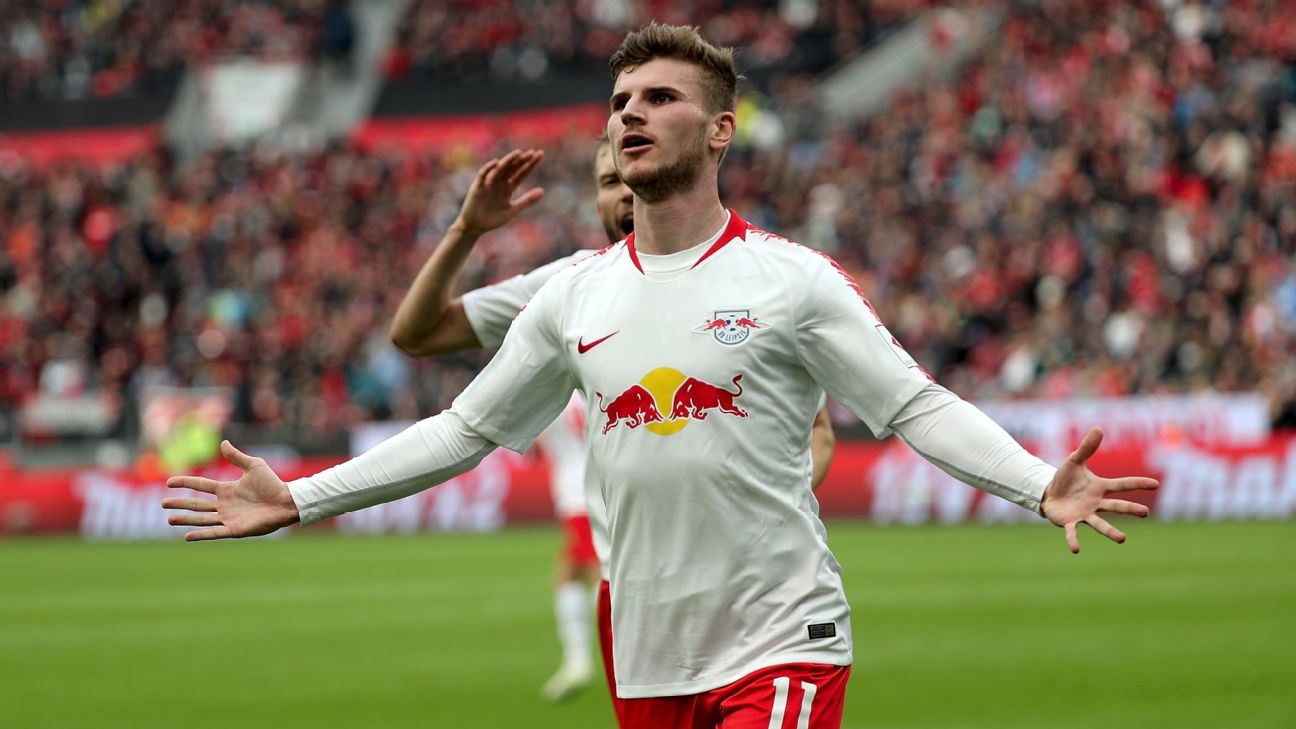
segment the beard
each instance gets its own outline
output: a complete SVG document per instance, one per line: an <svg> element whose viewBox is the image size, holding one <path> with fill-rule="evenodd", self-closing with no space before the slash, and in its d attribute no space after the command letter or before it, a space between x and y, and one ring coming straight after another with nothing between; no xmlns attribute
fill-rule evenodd
<svg viewBox="0 0 1296 729"><path fill-rule="evenodd" d="M685 144L683 153L674 161L658 168L639 171L621 175L624 182L637 197L648 203L655 203L664 200L679 191L691 187L700 176L703 165L705 146L699 133L699 138L692 144Z"/></svg>
<svg viewBox="0 0 1296 729"><path fill-rule="evenodd" d="M633 215L627 215L621 218L615 217L606 217L601 220L604 229L610 243L614 243L628 236L634 229Z"/></svg>

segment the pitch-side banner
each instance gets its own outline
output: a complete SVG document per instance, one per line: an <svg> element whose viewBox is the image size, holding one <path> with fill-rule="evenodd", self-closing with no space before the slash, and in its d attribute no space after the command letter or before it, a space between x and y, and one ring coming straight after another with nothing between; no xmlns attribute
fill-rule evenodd
<svg viewBox="0 0 1296 729"><path fill-rule="evenodd" d="M497 144L501 138L518 140L555 141L565 138L587 139L592 142L607 121L607 108L604 104L586 103L551 109L516 111L497 114L471 114L442 116L380 117L372 118L359 125L351 134L351 139L364 148L372 150L398 149L406 153L436 151L443 152L465 147L484 153Z"/></svg>
<svg viewBox="0 0 1296 729"><path fill-rule="evenodd" d="M1284 434L1252 446L1209 446L1183 439L1159 441L1136 447L1102 448L1090 465L1100 476L1149 475L1162 481L1161 491L1136 493L1135 498L1153 506L1155 518L1166 520L1209 520L1292 517L1296 509L1296 434ZM1040 522L1033 514L955 481L895 440L880 444L840 443L830 473L818 496L825 518L866 518L880 524ZM132 472L85 469L35 472L10 471L0 474L0 534L77 533L94 540L177 539L184 530L168 526L159 502L168 492L162 479L144 477ZM308 529L364 534L434 531L492 531L505 525L552 520L547 471L542 455L520 456L500 449L489 457L474 471L405 499L339 517ZM337 458L274 464L286 481L336 464ZM209 478L235 479L239 472L226 465L206 470Z"/></svg>

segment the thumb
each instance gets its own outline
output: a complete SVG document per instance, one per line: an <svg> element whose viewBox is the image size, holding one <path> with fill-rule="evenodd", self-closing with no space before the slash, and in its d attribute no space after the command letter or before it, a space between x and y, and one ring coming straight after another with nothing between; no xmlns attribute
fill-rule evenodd
<svg viewBox="0 0 1296 729"><path fill-rule="evenodd" d="M220 446L221 453L227 461L245 471L249 470L253 466L254 458L240 451L236 448L227 440L223 440Z"/></svg>
<svg viewBox="0 0 1296 729"><path fill-rule="evenodd" d="M1071 453L1067 460L1074 464L1083 466L1087 461L1096 451L1103 439L1103 431L1097 427L1093 427L1086 435L1075 451Z"/></svg>

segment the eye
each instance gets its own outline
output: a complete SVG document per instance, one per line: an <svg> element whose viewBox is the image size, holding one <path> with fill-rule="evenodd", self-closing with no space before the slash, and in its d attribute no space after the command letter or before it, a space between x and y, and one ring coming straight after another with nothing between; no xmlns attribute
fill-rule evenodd
<svg viewBox="0 0 1296 729"><path fill-rule="evenodd" d="M674 98L671 94L664 92L657 92L651 95L651 99L652 103L665 103L670 101Z"/></svg>
<svg viewBox="0 0 1296 729"><path fill-rule="evenodd" d="M610 108L614 111L618 111L624 108L626 103L626 97L614 97L610 102Z"/></svg>

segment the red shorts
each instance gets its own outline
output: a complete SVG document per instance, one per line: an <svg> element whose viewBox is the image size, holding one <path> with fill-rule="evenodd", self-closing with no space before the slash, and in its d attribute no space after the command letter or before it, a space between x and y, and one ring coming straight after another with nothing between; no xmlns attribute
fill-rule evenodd
<svg viewBox="0 0 1296 729"><path fill-rule="evenodd" d="M606 677L614 710L616 714L618 725L623 728L627 726L623 718L623 701L617 697L614 664L613 664L611 618L610 587L608 580L601 580L599 587L597 602L597 628Z"/></svg>
<svg viewBox="0 0 1296 729"><path fill-rule="evenodd" d="M726 686L696 695L615 700L618 718L622 729L785 729L839 729L850 667L803 663L793 663L758 670Z"/></svg>
<svg viewBox="0 0 1296 729"><path fill-rule="evenodd" d="M564 544L562 548L561 555L569 564L577 566L597 566L598 560L594 547L592 534L588 516L579 515L566 517L562 521L564 536Z"/></svg>

